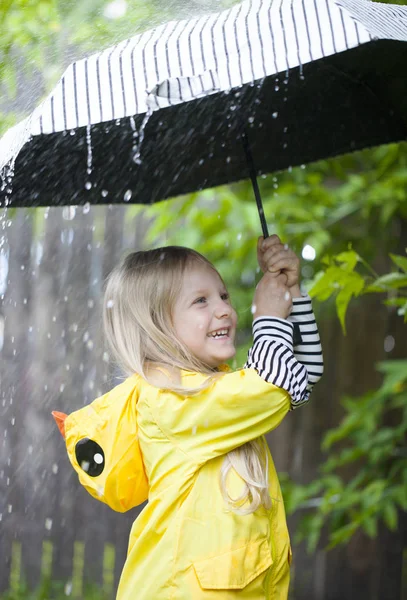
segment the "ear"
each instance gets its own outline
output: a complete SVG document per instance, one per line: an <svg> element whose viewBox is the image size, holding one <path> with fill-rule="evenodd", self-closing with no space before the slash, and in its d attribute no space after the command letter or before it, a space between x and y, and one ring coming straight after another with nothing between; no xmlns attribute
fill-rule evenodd
<svg viewBox="0 0 407 600"><path fill-rule="evenodd" d="M68 415L64 413L56 411L53 411L52 414L55 420L60 432L64 439L65 439L65 429L64 422Z"/></svg>

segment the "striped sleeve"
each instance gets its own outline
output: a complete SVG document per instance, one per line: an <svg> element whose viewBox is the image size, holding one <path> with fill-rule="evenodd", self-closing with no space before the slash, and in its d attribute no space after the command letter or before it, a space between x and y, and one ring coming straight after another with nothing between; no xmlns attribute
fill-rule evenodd
<svg viewBox="0 0 407 600"><path fill-rule="evenodd" d="M319 333L312 307L310 296L305 296L300 298L294 298L291 314L289 315L288 320L297 330L297 336L294 336L294 354L297 360L306 367L308 374L308 390L310 394L313 387L319 380L323 373L323 356Z"/></svg>
<svg viewBox="0 0 407 600"><path fill-rule="evenodd" d="M248 357L244 368L254 368L264 380L286 390L291 397L292 407L302 404L308 400L309 393L308 386L308 375L306 367L297 360L293 353L293 336L294 326L289 321L270 316L262 316L253 321L253 344L248 353Z"/></svg>

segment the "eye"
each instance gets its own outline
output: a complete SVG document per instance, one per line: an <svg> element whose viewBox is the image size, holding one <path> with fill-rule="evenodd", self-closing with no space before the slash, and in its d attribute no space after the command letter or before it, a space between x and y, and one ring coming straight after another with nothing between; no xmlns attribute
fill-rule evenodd
<svg viewBox="0 0 407 600"><path fill-rule="evenodd" d="M221 298L225 300L229 300L230 298L230 297L229 293L226 292L222 294L221 297Z"/></svg>
<svg viewBox="0 0 407 600"><path fill-rule="evenodd" d="M196 299L194 303L203 303L200 301L206 301L206 298L205 297L201 297L197 299L197 301Z"/></svg>
<svg viewBox="0 0 407 600"><path fill-rule="evenodd" d="M77 443L75 447L75 453L77 461L82 470L87 473L91 477L97 477L103 472L105 464L105 459L103 450L99 444L88 438L84 438Z"/></svg>

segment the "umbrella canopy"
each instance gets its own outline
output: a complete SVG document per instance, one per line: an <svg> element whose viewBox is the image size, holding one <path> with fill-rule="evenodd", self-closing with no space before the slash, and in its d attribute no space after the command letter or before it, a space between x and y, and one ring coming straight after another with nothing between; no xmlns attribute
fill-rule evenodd
<svg viewBox="0 0 407 600"><path fill-rule="evenodd" d="M168 23L71 65L48 98L25 120L7 132L0 142L0 168L4 166L0 205L25 206L116 203L125 202L149 203L197 190L243 179L249 175L249 166L240 135L245 128L258 174L265 173L367 147L407 139L407 7L372 3L368 0L251 0L223 12L189 20Z"/></svg>

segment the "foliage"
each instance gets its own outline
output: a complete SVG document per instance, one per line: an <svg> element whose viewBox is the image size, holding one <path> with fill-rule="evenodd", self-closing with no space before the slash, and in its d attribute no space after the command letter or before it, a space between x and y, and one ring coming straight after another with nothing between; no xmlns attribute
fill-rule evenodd
<svg viewBox="0 0 407 600"><path fill-rule="evenodd" d="M35 590L30 590L26 584L22 583L16 589L7 591L0 595L0 600L64 600L72 594L62 582L53 581L45 578ZM112 593L106 593L97 586L89 583L84 586L83 594L81 594L81 600L110 600Z"/></svg>
<svg viewBox="0 0 407 600"><path fill-rule="evenodd" d="M327 300L331 295L336 294L336 310L345 334L346 332L345 321L346 311L351 299L365 293L388 293L388 299L384 302L389 306L398 306L398 314L404 317L404 322L407 322L407 258L399 255L390 254L392 261L400 270L391 272L379 277L365 260L351 249L340 253L333 257L326 257L321 260L326 269L317 276L317 280L309 291L310 295L321 301ZM368 271L367 275L356 271L360 264Z"/></svg>
<svg viewBox="0 0 407 600"><path fill-rule="evenodd" d="M285 499L288 513L300 509L315 508L301 520L297 540L307 540L308 549L313 552L321 535L323 527L327 526L329 533L329 547L348 542L352 535L360 528L371 537L377 536L379 518L393 531L398 527L398 510L407 511L407 453L405 445L407 430L407 360L395 360L378 364L378 369L385 376L381 388L358 398L344 398L342 402L346 413L339 426L326 433L322 445L323 449L330 452L329 457L320 469L320 477L307 486L294 485L286 475L283 480L285 491ZM350 477L344 477L346 467L353 464L357 466L357 473Z"/></svg>

